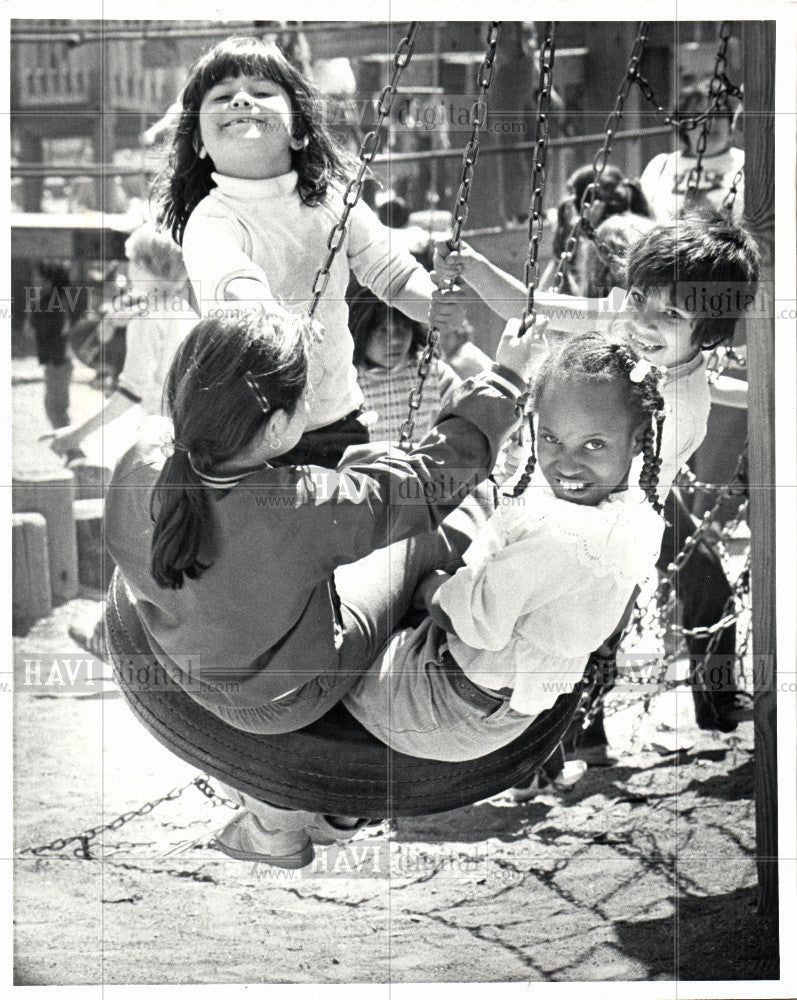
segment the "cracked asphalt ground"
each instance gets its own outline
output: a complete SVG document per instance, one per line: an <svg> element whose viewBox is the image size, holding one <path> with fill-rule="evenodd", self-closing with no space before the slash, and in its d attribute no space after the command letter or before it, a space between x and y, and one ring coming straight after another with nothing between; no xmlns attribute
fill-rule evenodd
<svg viewBox="0 0 797 1000"><path fill-rule="evenodd" d="M314 864L296 875L230 860L206 847L207 840L232 814L226 806L213 804L194 787L91 843L92 861L64 854L15 857L15 980L16 984L397 983L680 980L679 997L690 997L689 981L777 978L777 930L757 915L751 721L727 737L695 729L689 691L682 688L653 698L650 713L641 717L638 707L609 716L607 726L616 763L591 769L570 794L547 793L518 806L507 793L456 812L391 822L360 834L346 849L318 848ZM99 608L97 595L83 594L15 640L15 848L38 845L97 826L192 781L197 773L161 748L138 724L112 687L83 698L58 683L36 687L26 684L24 660L83 655L66 636L70 620ZM35 425L41 387L34 380L15 385L15 415ZM743 995L736 984L722 995Z"/></svg>

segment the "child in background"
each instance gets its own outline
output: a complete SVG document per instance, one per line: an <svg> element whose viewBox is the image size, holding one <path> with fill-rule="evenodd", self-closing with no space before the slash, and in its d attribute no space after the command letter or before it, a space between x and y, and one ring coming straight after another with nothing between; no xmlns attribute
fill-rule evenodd
<svg viewBox="0 0 797 1000"><path fill-rule="evenodd" d="M159 233L151 224L146 224L133 231L125 244L134 311L127 323L125 360L116 387L102 409L81 424L65 427L55 434L51 447L58 454L67 457L77 452L90 435L102 432L99 461L106 467L112 467L117 459L126 449L143 419L160 413L164 388L169 367L180 344L198 320L187 301L187 279L180 251L168 234ZM102 660L107 661L102 615L93 614L76 619L69 627L69 635L77 644ZM136 406L140 409L140 419L131 423L114 423Z"/></svg>
<svg viewBox="0 0 797 1000"><path fill-rule="evenodd" d="M667 501L666 517L673 527L665 536L660 562L665 567L672 562L694 528L686 507L670 491L677 473L704 439L712 399L735 406L746 386L723 376L708 383L705 352L732 341L737 321L754 302L759 266L759 252L748 232L723 217L689 216L673 224L658 224L635 244L628 259L627 292L618 311L614 306L614 296L599 301L541 292L534 297L539 308L556 316L551 324L576 334L591 326L628 340L643 358L666 371L662 391L668 416L662 443L658 498ZM687 628L710 627L722 618L724 605L731 591L717 554L704 539L678 574L675 584L683 601L684 624ZM466 246L460 254L452 254L443 242L436 247L435 268L442 276L461 277L501 316L519 315L526 303L526 287ZM723 680L714 685L692 684L700 728L734 730L735 683L726 670L735 653L735 628L726 628L716 649L717 662L725 665ZM688 637L693 681L710 640Z"/></svg>
<svg viewBox="0 0 797 1000"><path fill-rule="evenodd" d="M127 325L125 362L116 388L103 408L82 424L65 427L56 433L51 446L56 453L64 455L80 446L89 435L105 427L138 403L144 416L160 414L162 396L168 370L177 348L198 319L187 301L187 278L180 251L167 234L161 234L151 224L145 224L133 232L125 244L125 254L129 262L128 272L132 291L134 312ZM103 456L110 466L114 463L119 444L103 440Z"/></svg>
<svg viewBox="0 0 797 1000"><path fill-rule="evenodd" d="M591 299L606 298L614 288L625 288L627 277L627 262L630 249L641 237L655 226L654 220L628 212L611 216L597 227L594 241L588 241L585 257L586 281L586 296Z"/></svg>
<svg viewBox="0 0 797 1000"><path fill-rule="evenodd" d="M611 344L598 335L573 338L555 358L546 360L534 383L537 458L544 481L509 505L500 507L465 554L465 565L451 577L439 570L419 588L430 615L418 629L405 629L392 637L386 651L343 699L347 709L374 735L401 753L447 761L467 760L490 753L519 736L536 717L581 680L591 651L615 625L635 590L654 570L663 525L656 493L657 455L661 440L663 402L651 366L626 344ZM645 456L639 490L628 486L633 459L641 452Z"/></svg>
<svg viewBox="0 0 797 1000"><path fill-rule="evenodd" d="M308 83L273 44L250 38L231 38L216 45L194 65L182 94L182 110L172 145L170 167L159 216L181 248L202 316L219 308L220 303L253 302L278 315L306 312L312 298L317 272L327 257L329 233L343 214L343 188L348 178L347 163L332 142L325 127L321 104ZM345 295L351 270L361 283L417 321L428 320L433 291L436 295L433 320L437 326L461 322L464 312L456 296L438 293L427 271L407 252L392 245L390 232L361 200L352 210L315 316L325 331L312 348L310 375L315 397L306 436L289 459L297 462L310 460L334 466L346 445L368 441L367 430L358 417L363 398L352 362L353 344L348 328Z"/></svg>
<svg viewBox="0 0 797 1000"><path fill-rule="evenodd" d="M615 215L629 212L644 217L651 217L652 213L638 181L624 178L616 166L607 166L599 180L590 211L590 223L596 228L605 220ZM553 256L544 269L539 282L540 289L546 289L552 284L569 236L581 213L581 201L594 175L593 164L586 164L575 170L567 180L566 193L557 210L557 225L554 233L552 246ZM591 242L579 233L578 239L565 276L562 290L565 295L587 295L587 263L585 255Z"/></svg>
<svg viewBox="0 0 797 1000"><path fill-rule="evenodd" d="M43 366L44 382L44 408L51 426L57 429L69 425L69 408L72 362L69 354L67 334L70 320L68 289L70 282L69 267L60 263L41 261L36 267L39 286L33 288L26 303L27 315L35 333L38 362Z"/></svg>
<svg viewBox="0 0 797 1000"><path fill-rule="evenodd" d="M679 124L678 135L682 148L673 152L659 154L651 159L643 171L640 182L656 219L662 222L671 222L682 215L698 209L719 212L735 178L744 165L745 151L733 146L732 131L734 112L727 97L723 98L707 119L705 151L701 160L701 170L691 203L687 197L691 175L697 164L697 146L703 130L702 123L692 129ZM682 91L675 114L677 118L695 117L705 113L709 103L710 80L706 80ZM744 176L743 172L737 183L737 193L733 206L733 219L740 223L744 204Z"/></svg>
<svg viewBox="0 0 797 1000"><path fill-rule="evenodd" d="M360 288L350 300L349 325L354 342L354 360L367 411L375 412L376 418L370 426L371 438L399 443L401 429L408 416L410 392L416 387L418 358L427 343L427 329L423 324L409 319L397 310L388 306L367 289ZM434 357L429 368L419 409L414 414L413 444L425 436L434 423L444 396L459 380L450 367L438 357Z"/></svg>

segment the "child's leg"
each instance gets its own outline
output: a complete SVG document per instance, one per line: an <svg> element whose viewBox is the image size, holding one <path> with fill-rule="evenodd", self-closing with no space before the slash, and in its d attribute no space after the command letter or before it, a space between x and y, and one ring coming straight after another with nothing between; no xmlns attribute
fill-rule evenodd
<svg viewBox="0 0 797 1000"><path fill-rule="evenodd" d="M68 358L59 364L48 363L44 365L44 405L46 414L51 425L56 429L69 425L70 386L72 373L72 362Z"/></svg>
<svg viewBox="0 0 797 1000"><path fill-rule="evenodd" d="M517 738L534 719L510 709L508 697L485 691L470 681L445 649L441 650L447 634L427 618L419 628L403 630L392 637L385 651L344 698L344 704L363 726L384 743L407 755L445 761L471 760L492 752Z"/></svg>
<svg viewBox="0 0 797 1000"><path fill-rule="evenodd" d="M376 658L390 636L400 625L411 606L414 592L421 578L436 569L445 568L451 573L461 561L461 555L475 533L492 512L492 489L479 489L475 498L470 498L436 531L391 544L354 563L336 568L334 583L340 604L341 630L338 665L334 672L314 677L295 692L258 710L258 732L275 734L298 730L316 721L338 702Z"/></svg>
<svg viewBox="0 0 797 1000"><path fill-rule="evenodd" d="M736 628L732 625L722 631L702 677L701 666L711 639L687 638L690 661L690 673L697 723L702 728L729 731L737 726L731 715L736 698L735 670ZM726 603L732 592L718 554L704 538L696 547L673 581L683 608L683 624L686 629L711 627L723 617ZM666 514L673 527L665 531L660 566L675 560L696 525L677 491L672 491L668 499Z"/></svg>
<svg viewBox="0 0 797 1000"><path fill-rule="evenodd" d="M486 482L477 487L465 501L445 519L437 531L399 542L378 550L355 563L339 567L335 572L335 583L344 618L344 634L341 655L347 670L359 674L370 665L395 630L399 627L410 608L415 589L422 578L438 568L453 574L462 563L462 555L493 512L495 491L492 483Z"/></svg>

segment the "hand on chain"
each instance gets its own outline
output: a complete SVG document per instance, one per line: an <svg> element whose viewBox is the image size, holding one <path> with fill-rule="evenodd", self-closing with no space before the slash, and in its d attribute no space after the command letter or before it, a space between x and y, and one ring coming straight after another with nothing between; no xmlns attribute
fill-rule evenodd
<svg viewBox="0 0 797 1000"><path fill-rule="evenodd" d="M461 288L454 287L447 289L437 288L432 292L429 319L430 326L445 334L455 332L462 329L465 323L465 294Z"/></svg>
<svg viewBox="0 0 797 1000"><path fill-rule="evenodd" d="M496 352L496 362L514 371L525 381L529 381L541 358L548 352L548 343L543 333L548 321L541 315L535 319L534 334L531 330L524 334L520 334L520 319L510 320L507 324Z"/></svg>

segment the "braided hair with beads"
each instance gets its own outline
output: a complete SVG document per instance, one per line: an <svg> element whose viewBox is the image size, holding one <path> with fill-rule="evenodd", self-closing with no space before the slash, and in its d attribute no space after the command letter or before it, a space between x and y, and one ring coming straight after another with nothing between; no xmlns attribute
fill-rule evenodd
<svg viewBox="0 0 797 1000"><path fill-rule="evenodd" d="M663 508L658 499L658 477L662 464L661 455L662 433L664 418L664 401L659 388L660 370L644 359L627 343L613 342L596 332L577 336L567 341L558 353L549 357L543 364L535 379L532 394L532 401L539 399L544 386L553 374L584 376L618 384L625 389L629 408L638 413L641 422L648 421L641 437L643 461L639 484L654 509L661 515ZM537 463L533 407L529 419L531 445L529 457L524 471L512 492L513 497L519 497L527 487Z"/></svg>

